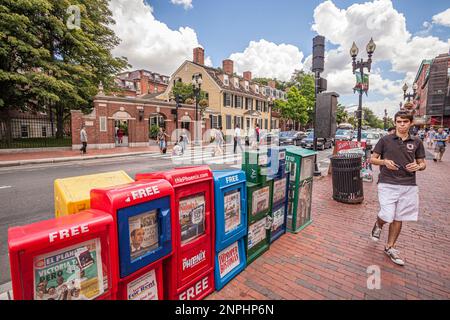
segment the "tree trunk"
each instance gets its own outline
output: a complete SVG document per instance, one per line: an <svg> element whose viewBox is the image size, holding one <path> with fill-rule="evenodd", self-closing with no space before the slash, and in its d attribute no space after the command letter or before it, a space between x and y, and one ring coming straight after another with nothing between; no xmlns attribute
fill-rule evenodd
<svg viewBox="0 0 450 320"><path fill-rule="evenodd" d="M0 118L5 124L5 128L4 137L6 145L9 148L12 142L12 128L10 115L8 110L5 110L5 111L1 113Z"/></svg>

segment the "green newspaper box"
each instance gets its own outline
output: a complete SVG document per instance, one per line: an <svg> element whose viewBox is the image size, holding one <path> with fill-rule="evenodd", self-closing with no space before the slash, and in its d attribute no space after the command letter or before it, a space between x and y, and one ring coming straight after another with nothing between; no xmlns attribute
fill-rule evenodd
<svg viewBox="0 0 450 320"><path fill-rule="evenodd" d="M247 184L248 210L248 233L246 239L247 264L249 264L258 258L262 254L269 249L270 241L270 219L267 218L272 209L272 203L273 183L269 181L265 183L256 184L249 182Z"/></svg>
<svg viewBox="0 0 450 320"><path fill-rule="evenodd" d="M297 233L307 226L312 222L311 217L312 189L314 169L314 160L317 153L309 150L296 147L288 147L286 151L286 166L289 173L288 202L287 225L287 230L292 233Z"/></svg>
<svg viewBox="0 0 450 320"><path fill-rule="evenodd" d="M242 165L242 169L246 174L247 182L255 183L256 184L260 183L264 183L272 179L268 174L270 166L268 154L266 148L262 148L259 150L245 150Z"/></svg>

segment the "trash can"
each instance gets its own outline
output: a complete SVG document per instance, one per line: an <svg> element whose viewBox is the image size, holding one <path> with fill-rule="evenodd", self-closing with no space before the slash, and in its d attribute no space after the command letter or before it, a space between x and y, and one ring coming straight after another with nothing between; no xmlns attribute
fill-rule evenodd
<svg viewBox="0 0 450 320"><path fill-rule="evenodd" d="M331 157L333 193L333 199L339 202L354 204L360 203L364 200L363 189L363 181L361 176L362 160L361 154L348 154L336 155Z"/></svg>

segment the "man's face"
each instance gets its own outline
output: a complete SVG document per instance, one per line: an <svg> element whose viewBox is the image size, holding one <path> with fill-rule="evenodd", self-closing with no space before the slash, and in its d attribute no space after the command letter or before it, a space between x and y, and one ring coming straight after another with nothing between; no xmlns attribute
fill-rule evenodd
<svg viewBox="0 0 450 320"><path fill-rule="evenodd" d="M443 128L439 128L438 131L439 134L442 134L443 132Z"/></svg>
<svg viewBox="0 0 450 320"><path fill-rule="evenodd" d="M398 117L396 119L396 128L399 133L403 134L407 133L412 125L412 123L409 119Z"/></svg>
<svg viewBox="0 0 450 320"><path fill-rule="evenodd" d="M132 243L134 247L138 247L142 244L144 236L144 230L142 229L137 229L134 235L134 237L132 237Z"/></svg>

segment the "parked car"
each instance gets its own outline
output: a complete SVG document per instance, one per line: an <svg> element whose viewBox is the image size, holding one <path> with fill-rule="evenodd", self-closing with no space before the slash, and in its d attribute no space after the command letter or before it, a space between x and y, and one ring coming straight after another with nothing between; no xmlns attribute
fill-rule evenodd
<svg viewBox="0 0 450 320"><path fill-rule="evenodd" d="M354 134L352 130L340 129L338 129L335 134L335 141L351 141L353 138Z"/></svg>
<svg viewBox="0 0 450 320"><path fill-rule="evenodd" d="M325 138L327 139L322 138L318 138L317 141L317 148L320 150L324 150L328 148L332 148L333 144L332 139L330 138ZM301 142L301 147L309 149L313 149L313 142L314 144L313 137L313 132L310 132L307 137L303 138Z"/></svg>
<svg viewBox="0 0 450 320"><path fill-rule="evenodd" d="M300 131L296 131L292 130L293 131L288 131L280 132L279 137L279 145L291 145L300 146L301 142L301 140L307 136L304 132Z"/></svg>
<svg viewBox="0 0 450 320"><path fill-rule="evenodd" d="M365 131L361 133L361 141L366 143L372 145L372 150L378 142L383 136L382 134L378 132L369 131ZM356 136L353 140L353 141L357 141L357 140Z"/></svg>

